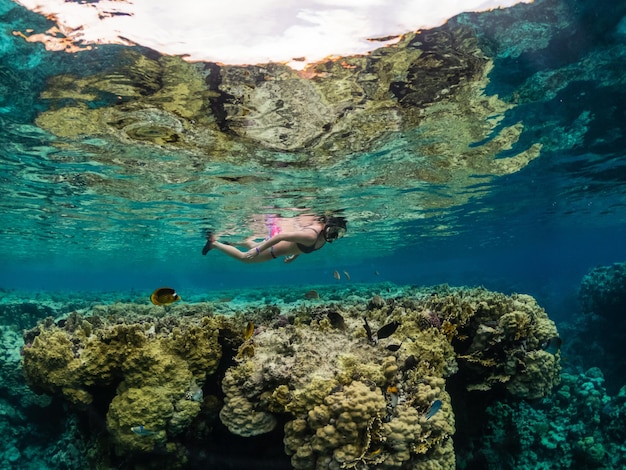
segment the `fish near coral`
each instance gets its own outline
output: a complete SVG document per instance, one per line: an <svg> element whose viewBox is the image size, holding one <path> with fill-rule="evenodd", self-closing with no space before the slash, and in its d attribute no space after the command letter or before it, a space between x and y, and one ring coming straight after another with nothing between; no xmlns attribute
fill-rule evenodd
<svg viewBox="0 0 626 470"><path fill-rule="evenodd" d="M165 287L156 289L151 295L150 298L151 302L155 305L167 305L177 301L181 300L181 298L176 292L173 288Z"/></svg>
<svg viewBox="0 0 626 470"><path fill-rule="evenodd" d="M398 390L397 386L393 385L389 385L387 388L387 393L390 394L398 394Z"/></svg>
<svg viewBox="0 0 626 470"><path fill-rule="evenodd" d="M189 400L197 402L202 402L203 398L203 391L197 384L195 380L192 380L190 384L190 388L189 389L186 393L186 399Z"/></svg>
<svg viewBox="0 0 626 470"><path fill-rule="evenodd" d="M399 390L397 386L393 385L389 385L386 390L386 395L388 400L387 405L387 414L385 420L387 423L391 420L399 402Z"/></svg>
<svg viewBox="0 0 626 470"><path fill-rule="evenodd" d="M337 280L340 280L341 277L339 272L336 269L333 273L333 277Z"/></svg>
<svg viewBox="0 0 626 470"><path fill-rule="evenodd" d="M442 401L438 399L434 401L433 402L430 407L425 416L428 421L431 418L441 409L442 405Z"/></svg>
<svg viewBox="0 0 626 470"><path fill-rule="evenodd" d="M311 290L307 292L304 294L305 299L319 299L320 297L319 292L315 290Z"/></svg>
<svg viewBox="0 0 626 470"><path fill-rule="evenodd" d="M364 329L365 329L368 340L373 343L374 341L373 334L372 336L372 331L367 321L366 317L363 317L364 323Z"/></svg>
<svg viewBox="0 0 626 470"><path fill-rule="evenodd" d="M346 325L344 319L342 315L335 311L328 311L327 313L327 317L332 327L335 328L343 330L346 329Z"/></svg>
<svg viewBox="0 0 626 470"><path fill-rule="evenodd" d="M142 436L150 436L156 434L156 431L149 430L147 429L142 425L137 425L139 426L134 426L130 428L131 431L136 434Z"/></svg>
<svg viewBox="0 0 626 470"><path fill-rule="evenodd" d="M351 279L350 275L348 271L344 270L343 273L348 281L352 280Z"/></svg>
<svg viewBox="0 0 626 470"><path fill-rule="evenodd" d="M393 321L389 323L380 328L376 334L378 340L383 339L388 337L392 335L397 329L400 325L400 322L396 321Z"/></svg>
<svg viewBox="0 0 626 470"><path fill-rule="evenodd" d="M547 340L541 344L541 348L545 351L553 355L559 352L562 342L561 338L557 336L556 336Z"/></svg>
<svg viewBox="0 0 626 470"><path fill-rule="evenodd" d="M406 359L402 368L403 372L404 370L405 372L414 368L417 366L418 362L417 358L413 355L409 355Z"/></svg>
<svg viewBox="0 0 626 470"><path fill-rule="evenodd" d="M253 336L255 327L254 322L250 321L249 321L246 326L244 330L244 341L248 340Z"/></svg>
<svg viewBox="0 0 626 470"><path fill-rule="evenodd" d="M381 454L382 450L382 447L378 447L364 455L366 456L363 457L366 459L371 459Z"/></svg>

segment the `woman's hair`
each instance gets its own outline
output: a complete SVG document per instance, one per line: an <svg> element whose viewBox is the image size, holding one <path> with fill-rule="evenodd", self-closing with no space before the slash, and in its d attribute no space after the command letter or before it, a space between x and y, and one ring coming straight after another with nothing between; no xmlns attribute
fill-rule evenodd
<svg viewBox="0 0 626 470"><path fill-rule="evenodd" d="M347 231L347 221L344 217L338 216L322 216L321 218L320 216L320 221L326 225L326 226L331 227L335 226L340 227Z"/></svg>

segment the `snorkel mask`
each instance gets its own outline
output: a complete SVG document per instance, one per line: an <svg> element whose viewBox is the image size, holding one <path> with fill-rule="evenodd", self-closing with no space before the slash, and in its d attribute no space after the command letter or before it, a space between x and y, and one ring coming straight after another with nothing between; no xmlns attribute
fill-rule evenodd
<svg viewBox="0 0 626 470"><path fill-rule="evenodd" d="M324 239L326 242L331 243L337 239L342 238L345 234L347 230L346 226L345 221L338 219L330 219L326 225L323 231Z"/></svg>

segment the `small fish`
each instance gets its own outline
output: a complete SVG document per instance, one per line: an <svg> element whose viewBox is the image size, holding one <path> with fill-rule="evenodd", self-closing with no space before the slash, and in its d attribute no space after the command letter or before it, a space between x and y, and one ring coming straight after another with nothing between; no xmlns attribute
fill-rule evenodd
<svg viewBox="0 0 626 470"><path fill-rule="evenodd" d="M152 431L147 429L142 425L138 425L140 426L134 426L130 428L132 432L138 435L143 436L150 436L156 434L156 431Z"/></svg>
<svg viewBox="0 0 626 470"><path fill-rule="evenodd" d="M365 456L366 459L370 459L379 455L382 451L382 447L379 447L367 453Z"/></svg>
<svg viewBox="0 0 626 470"><path fill-rule="evenodd" d="M352 280L351 279L350 275L348 271L344 270L343 273L348 281Z"/></svg>
<svg viewBox="0 0 626 470"><path fill-rule="evenodd" d="M177 301L181 300L181 298L174 289L167 287L162 287L154 291L150 297L151 302L155 305L167 305Z"/></svg>
<svg viewBox="0 0 626 470"><path fill-rule="evenodd" d="M562 341L560 337L556 336L547 340L541 344L541 348L547 352L554 355L555 354L559 351L562 344Z"/></svg>
<svg viewBox="0 0 626 470"><path fill-rule="evenodd" d="M340 280L341 277L339 272L336 269L333 273L333 277L337 280Z"/></svg>
<svg viewBox="0 0 626 470"><path fill-rule="evenodd" d="M364 328L366 332L368 339L370 342L374 342L374 337L373 339L372 331L365 317L363 317L364 323Z"/></svg>
<svg viewBox="0 0 626 470"><path fill-rule="evenodd" d="M388 419L391 419L399 401L399 391L396 385L389 385L386 390L389 400L387 407L388 415Z"/></svg>
<svg viewBox="0 0 626 470"><path fill-rule="evenodd" d="M401 346L401 344L391 344L386 346L386 349L392 352L395 352L399 350Z"/></svg>
<svg viewBox="0 0 626 470"><path fill-rule="evenodd" d="M400 325L400 322L396 321L392 321L392 322L382 327L377 331L376 335L379 340L382 339L386 338L392 335L397 329Z"/></svg>
<svg viewBox="0 0 626 470"><path fill-rule="evenodd" d="M344 330L346 327L344 319L341 314L335 311L328 311L327 314L328 319L331 325L335 328L339 329Z"/></svg>
<svg viewBox="0 0 626 470"><path fill-rule="evenodd" d="M396 410L395 409L397 406L399 401L399 397L397 393L390 393L389 396L390 396L390 400L389 404L392 410Z"/></svg>
<svg viewBox="0 0 626 470"><path fill-rule="evenodd" d="M431 417L432 417L441 409L442 405L442 401L438 399L434 401L433 401L425 416L428 421Z"/></svg>
<svg viewBox="0 0 626 470"><path fill-rule="evenodd" d="M186 398L189 400L197 402L202 402L203 400L203 391L197 384L195 380L192 380L190 384L190 388L189 389L186 393Z"/></svg>
<svg viewBox="0 0 626 470"><path fill-rule="evenodd" d="M377 271L374 271L374 275L379 276L380 272L379 274L379 271L375 270Z"/></svg>
<svg viewBox="0 0 626 470"><path fill-rule="evenodd" d="M254 322L250 321L249 321L246 326L244 330L244 341L248 340L253 336L255 327Z"/></svg>
<svg viewBox="0 0 626 470"><path fill-rule="evenodd" d="M409 355L404 362L403 368L404 372L412 369L416 367L418 363L417 358L413 355Z"/></svg>
<svg viewBox="0 0 626 470"><path fill-rule="evenodd" d="M319 299L320 297L319 292L315 290L311 290L307 292L304 294L305 299Z"/></svg>

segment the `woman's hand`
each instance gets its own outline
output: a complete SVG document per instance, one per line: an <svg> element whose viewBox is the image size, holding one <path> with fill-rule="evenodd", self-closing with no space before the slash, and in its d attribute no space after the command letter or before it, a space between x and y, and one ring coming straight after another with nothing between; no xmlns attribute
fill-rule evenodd
<svg viewBox="0 0 626 470"><path fill-rule="evenodd" d="M284 263L290 263L294 261L299 255L295 254L293 254L284 257Z"/></svg>
<svg viewBox="0 0 626 470"><path fill-rule="evenodd" d="M246 259L250 259L254 258L259 255L260 251L259 251L258 247L254 247L244 253L244 258Z"/></svg>

